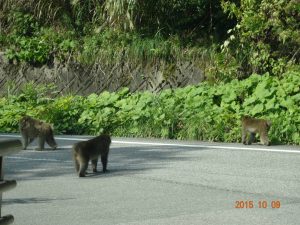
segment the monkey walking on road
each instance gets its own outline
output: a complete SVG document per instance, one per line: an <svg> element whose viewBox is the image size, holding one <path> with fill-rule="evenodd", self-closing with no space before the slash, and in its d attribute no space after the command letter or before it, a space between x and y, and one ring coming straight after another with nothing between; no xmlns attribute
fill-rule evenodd
<svg viewBox="0 0 300 225"><path fill-rule="evenodd" d="M22 138L23 149L25 150L30 143L35 139L33 138L38 138L38 148L35 150L44 150L44 145L46 141L50 147L51 146L53 150L57 148L57 145L54 138L53 134L53 130L50 124L44 122L40 120L38 120L26 115L21 118L19 122L19 128Z"/></svg>
<svg viewBox="0 0 300 225"><path fill-rule="evenodd" d="M267 120L261 119L252 118L248 116L244 116L243 118L242 116L242 143L246 145L250 145L254 141L256 132L257 133L259 133L260 138L260 142L264 145L270 145L270 142L268 138L268 132L270 128L271 124L271 121ZM251 135L250 136L247 141L247 134Z"/></svg>
<svg viewBox="0 0 300 225"><path fill-rule="evenodd" d="M107 172L107 166L109 150L111 142L111 139L109 135L103 134L101 135L96 137L92 139L86 141L82 141L75 144L74 143L73 150L73 158L75 162L75 166L76 172L77 172L79 177L83 177L85 176L89 161L91 160L93 172L96 173L97 171L97 164L99 156L101 156L101 160L103 169L103 172Z"/></svg>

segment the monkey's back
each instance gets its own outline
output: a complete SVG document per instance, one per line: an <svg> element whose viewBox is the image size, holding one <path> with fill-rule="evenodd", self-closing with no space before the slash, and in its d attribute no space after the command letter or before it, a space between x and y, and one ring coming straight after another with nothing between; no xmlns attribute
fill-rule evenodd
<svg viewBox="0 0 300 225"><path fill-rule="evenodd" d="M35 119L29 116L25 116L19 120L19 129L21 133L25 131L27 132L28 137L33 138L34 138L40 135L40 134L45 135L53 135L53 129L51 125L50 124L37 119Z"/></svg>
<svg viewBox="0 0 300 225"><path fill-rule="evenodd" d="M82 141L75 144L74 143L73 149L75 153L85 157L90 157L107 154L109 152L109 148L111 143L111 139L109 135L103 134L101 135L86 141Z"/></svg>
<svg viewBox="0 0 300 225"><path fill-rule="evenodd" d="M264 127L268 127L270 126L270 122L266 120L262 119L253 118L248 116L243 116L241 120L242 120L242 125L243 129L246 129L250 131L251 132L260 132Z"/></svg>

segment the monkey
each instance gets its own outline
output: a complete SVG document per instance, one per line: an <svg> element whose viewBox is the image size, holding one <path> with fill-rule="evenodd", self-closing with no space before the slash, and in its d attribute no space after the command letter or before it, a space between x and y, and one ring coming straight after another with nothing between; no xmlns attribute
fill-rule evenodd
<svg viewBox="0 0 300 225"><path fill-rule="evenodd" d="M251 145L255 138L255 134L258 133L259 133L260 138L260 142L264 145L270 146L270 142L268 138L268 132L270 128L271 124L271 121L267 120L261 119L252 118L248 116L244 116L241 121L242 123L242 143L245 145ZM246 140L247 134L251 134L247 142Z"/></svg>
<svg viewBox="0 0 300 225"><path fill-rule="evenodd" d="M87 170L89 161L91 160L93 173L97 173L97 167L98 157L101 156L102 168L104 173L108 171L107 168L108 157L111 140L110 136L106 134L102 134L90 140L79 142L73 145L73 158L75 162L75 166L76 172L77 172L79 177L85 177L86 171Z"/></svg>
<svg viewBox="0 0 300 225"><path fill-rule="evenodd" d="M27 115L25 115L20 119L19 124L19 128L22 138L22 142L23 148L25 151L27 147L34 139L34 138L38 137L38 148L35 149L38 150L44 150L44 145L46 140L49 146L51 146L54 151L57 147L57 145L53 135L53 130L50 124L47 123L40 120L35 119Z"/></svg>

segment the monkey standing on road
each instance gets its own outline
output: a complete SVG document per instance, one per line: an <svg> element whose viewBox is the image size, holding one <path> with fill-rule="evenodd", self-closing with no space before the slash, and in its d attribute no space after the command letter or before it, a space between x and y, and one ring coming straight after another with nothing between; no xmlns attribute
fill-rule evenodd
<svg viewBox="0 0 300 225"><path fill-rule="evenodd" d="M271 121L267 120L261 119L252 118L248 116L244 116L243 118L242 116L242 143L246 145L246 144L250 145L254 141L256 132L257 133L259 133L260 138L260 142L265 145L270 145L270 142L268 138L268 132L270 128L271 124ZM248 133L250 136L247 142L246 138Z"/></svg>
<svg viewBox="0 0 300 225"><path fill-rule="evenodd" d="M111 139L109 135L103 134L101 135L96 137L92 139L86 141L82 141L75 144L74 143L73 150L73 156L75 163L75 167L77 174L78 172L79 177L83 177L85 176L89 161L91 160L93 172L96 173L97 171L97 167L98 157L101 156L101 160L103 169L103 173L107 171L107 165L109 149L111 143Z"/></svg>
<svg viewBox="0 0 300 225"><path fill-rule="evenodd" d="M50 124L44 122L33 118L29 116L25 115L20 119L19 124L19 128L22 138L23 149L26 149L29 143L30 144L34 139L34 138L38 137L38 145L39 147L35 150L43 150L44 148L45 140L48 144L48 145L52 147L52 149L56 149L57 145L54 139L53 132L53 130Z"/></svg>

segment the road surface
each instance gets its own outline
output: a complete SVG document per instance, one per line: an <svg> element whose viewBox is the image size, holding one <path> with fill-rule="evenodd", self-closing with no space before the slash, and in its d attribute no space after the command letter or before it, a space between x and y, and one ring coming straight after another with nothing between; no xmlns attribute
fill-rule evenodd
<svg viewBox="0 0 300 225"><path fill-rule="evenodd" d="M259 145L246 146L239 144L212 143L143 139L113 138L109 159L108 168L110 172L106 174L92 174L90 168L88 176L84 178L77 178L71 155L71 147L75 142L89 138L81 136L55 136L59 146L58 150L34 151L37 142L31 144L29 150L24 150L17 154L4 157L5 179L16 179L18 183L16 188L3 194L2 215L13 214L15 218L14 224L19 225L150 225L242 225L254 224L273 225L300 225L300 148L291 146L272 146L268 147ZM0 139L15 138L20 136L1 134Z"/></svg>

